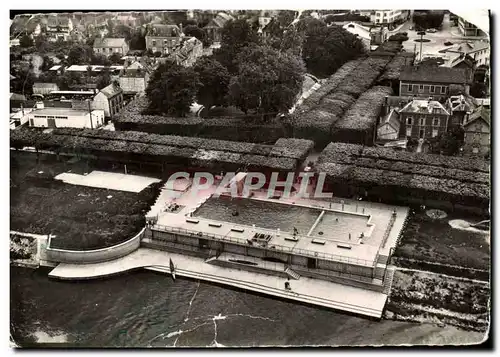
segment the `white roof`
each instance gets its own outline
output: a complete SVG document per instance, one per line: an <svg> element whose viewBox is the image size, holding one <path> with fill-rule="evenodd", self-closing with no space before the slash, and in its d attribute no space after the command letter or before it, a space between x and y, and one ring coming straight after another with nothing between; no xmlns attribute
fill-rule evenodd
<svg viewBox="0 0 500 357"><path fill-rule="evenodd" d="M489 35L490 30L489 21L489 11L486 9L456 9L458 10L449 9L452 13L462 18L468 22L473 24L484 32Z"/></svg>
<svg viewBox="0 0 500 357"><path fill-rule="evenodd" d="M61 68L63 66L59 65L55 65L48 70L57 70Z"/></svg>
<svg viewBox="0 0 500 357"><path fill-rule="evenodd" d="M89 66L90 65L73 65L66 69L66 71L68 71L85 72ZM112 70L120 70L124 68L124 66L118 65L114 66L110 66L108 67ZM102 68L107 66L97 65L91 65L93 71L97 71L95 70Z"/></svg>
<svg viewBox="0 0 500 357"><path fill-rule="evenodd" d="M370 40L370 30L367 28L356 23L352 22L351 22L344 25L343 28L349 32L360 37L364 39Z"/></svg>

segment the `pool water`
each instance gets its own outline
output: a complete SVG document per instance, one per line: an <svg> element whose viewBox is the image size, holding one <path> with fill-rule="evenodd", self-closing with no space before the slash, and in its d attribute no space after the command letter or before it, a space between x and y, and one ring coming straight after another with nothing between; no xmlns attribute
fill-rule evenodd
<svg viewBox="0 0 500 357"><path fill-rule="evenodd" d="M213 197L209 198L200 208L195 211L193 215L198 217L228 222L245 225L250 225L254 224L258 227L270 229L280 229L281 231L292 232L294 227L297 228L299 234L306 235L322 211L317 209L263 201L241 198L233 198L221 196L217 198ZM237 211L239 215L233 215Z"/></svg>

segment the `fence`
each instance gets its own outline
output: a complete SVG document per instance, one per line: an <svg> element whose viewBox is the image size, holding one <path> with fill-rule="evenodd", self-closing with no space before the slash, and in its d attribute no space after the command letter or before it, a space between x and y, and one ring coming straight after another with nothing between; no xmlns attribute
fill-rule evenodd
<svg viewBox="0 0 500 357"><path fill-rule="evenodd" d="M222 242L234 243L234 244L276 252L280 252L293 255L298 255L331 261L340 262L348 264L359 265L370 267L374 267L377 259L371 261L363 259L355 258L332 254L307 250L298 248L282 246L281 245L271 244L265 247L256 244L250 245L246 239L225 236L217 234L172 227L160 225L156 225L151 229L154 230L161 231L204 239L209 238Z"/></svg>
<svg viewBox="0 0 500 357"><path fill-rule="evenodd" d="M51 239L49 236L49 241L46 248L46 256L48 261L67 263L77 263L82 264L103 262L120 258L131 253L139 248L141 239L144 234L145 228L143 228L136 236L122 243L109 247L100 249L83 251L76 251L54 248L50 248L51 243Z"/></svg>

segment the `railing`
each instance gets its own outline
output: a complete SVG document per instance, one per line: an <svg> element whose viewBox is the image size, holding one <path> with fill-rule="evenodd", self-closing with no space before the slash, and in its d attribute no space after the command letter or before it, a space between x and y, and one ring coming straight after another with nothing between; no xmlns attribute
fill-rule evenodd
<svg viewBox="0 0 500 357"><path fill-rule="evenodd" d="M274 252L280 252L293 255L299 255L312 258L340 262L348 264L359 265L371 267L375 267L376 260L372 261L368 260L343 256L339 255L313 251L297 248L293 248L274 244L270 244L264 247L256 244L250 245L246 239L225 236L217 234L172 227L160 225L156 225L151 228L153 230L171 233L177 233L188 236L206 239L207 238L222 242L227 242L253 248L261 249Z"/></svg>
<svg viewBox="0 0 500 357"><path fill-rule="evenodd" d="M394 214L392 214L387 227L384 233L382 242L381 247L384 248L385 248L386 243L392 229L396 219L396 215Z"/></svg>

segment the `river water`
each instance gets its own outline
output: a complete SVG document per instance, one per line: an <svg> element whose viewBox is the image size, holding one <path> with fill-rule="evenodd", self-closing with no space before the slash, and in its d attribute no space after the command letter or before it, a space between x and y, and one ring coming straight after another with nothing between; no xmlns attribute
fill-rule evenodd
<svg viewBox="0 0 500 357"><path fill-rule="evenodd" d="M67 282L48 279L49 268L35 270L11 267L11 329L14 340L20 345L31 346L33 342L65 347L159 347L182 346L199 347L222 346L276 346L416 344L445 344L481 341L481 334L458 330L450 326L442 327L432 324L420 324L387 320L375 321L315 307L307 306L187 279L177 279L174 283L169 276L145 271L139 271L105 279L81 282Z"/></svg>

